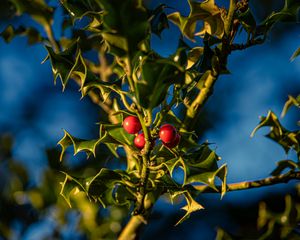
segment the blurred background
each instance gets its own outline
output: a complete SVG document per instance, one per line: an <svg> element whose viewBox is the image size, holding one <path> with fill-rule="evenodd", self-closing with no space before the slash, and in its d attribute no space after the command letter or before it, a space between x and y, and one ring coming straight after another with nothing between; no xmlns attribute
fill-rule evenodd
<svg viewBox="0 0 300 240"><path fill-rule="evenodd" d="M78 198L74 208L70 209L59 194L60 188L59 182L65 177L59 172L64 169L71 169L75 171L87 166L99 170L101 166L109 164L93 158L87 160L83 154L75 158L70 153L64 166L57 161L60 149L56 146L63 134L62 128L81 138L91 138L97 136L98 130L97 123L103 118L103 113L87 97L82 100L77 84L72 84L63 92L59 80L55 86L49 61L41 64L46 55L46 49L41 45L28 45L26 37L16 37L8 44L0 38L0 205L0 239L114 239L126 221L126 210L121 208L103 209L87 200L83 196ZM201 141L207 141L214 143L213 147L222 158L220 164L227 163L229 171L228 182L251 180L267 177L275 167L277 161L289 158L296 159L292 154L287 156L279 146L263 136L267 129L260 130L252 139L249 135L259 121L259 116L266 115L270 108L279 116L288 94L296 96L300 91L300 58L290 63L290 57L300 44L299 24L277 24L264 45L259 45L243 51L233 53L229 59L230 75L222 75L216 85L213 96L208 102L197 127ZM192 214L191 218L179 226L173 226L183 213L180 209L181 203L172 205L163 198L155 205L150 223L144 230L142 239L215 239L217 226L233 234L244 236L255 234L258 209L258 202L265 200L273 210L282 210L285 193L296 195L296 181L264 188L228 193L221 201L219 195L209 194L197 198L207 209ZM161 38L152 35L151 47L163 56L170 56L178 46L179 30L170 22L170 28L163 32ZM0 33L9 23L15 26L26 25L40 27L27 16L10 18L10 9L6 1L0 1ZM261 20L273 11L283 8L283 1L255 0L250 1L256 19ZM186 1L147 1L146 2L152 8L163 2L186 15L190 12ZM292 109L282 121L283 125L290 129L295 129L299 114L296 109ZM59 23L63 12L54 0L48 3L58 8L55 18L55 36L60 37ZM226 1L219 1L221 7ZM102 156L107 154L104 149Z"/></svg>

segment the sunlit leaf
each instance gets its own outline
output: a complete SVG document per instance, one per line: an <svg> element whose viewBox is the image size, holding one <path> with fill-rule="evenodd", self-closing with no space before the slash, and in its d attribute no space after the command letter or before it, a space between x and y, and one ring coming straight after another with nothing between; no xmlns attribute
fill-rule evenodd
<svg viewBox="0 0 300 240"><path fill-rule="evenodd" d="M260 116L260 122L258 126L252 131L251 136L252 137L253 137L257 130L263 127L267 126L272 127L272 131L276 132L276 134L281 136L283 134L283 130L282 126L279 121L276 115L271 111L269 111L267 117L262 116L261 118Z"/></svg>
<svg viewBox="0 0 300 240"><path fill-rule="evenodd" d="M185 192L184 194L187 204L186 206L182 207L182 210L186 211L185 215L174 225L176 226L180 224L184 221L190 217L190 214L196 211L204 209L205 208L193 199L189 192Z"/></svg>
<svg viewBox="0 0 300 240"><path fill-rule="evenodd" d="M63 138L57 143L62 147L62 149L60 157L60 161L61 161L65 152L68 147L72 145L74 150L74 155L82 151L86 152L88 156L92 153L95 157L97 146L101 143L108 143L121 144L118 141L110 136L106 130L105 132L101 134L99 139L87 140L76 138L71 135L66 131L64 129L64 134Z"/></svg>
<svg viewBox="0 0 300 240"><path fill-rule="evenodd" d="M294 59L300 55L300 46L293 54L290 59L290 61L294 61Z"/></svg>
<svg viewBox="0 0 300 240"><path fill-rule="evenodd" d="M281 117L284 117L289 109L290 109L291 106L295 106L299 108L300 108L300 95L298 95L295 99L293 96L289 95L288 98L288 102L287 100L283 108L281 115Z"/></svg>
<svg viewBox="0 0 300 240"><path fill-rule="evenodd" d="M214 0L209 0L202 2L197 2L189 0L188 2L191 10L189 16L185 17L180 14L179 12L175 12L169 15L168 16L169 20L176 24L180 29L185 36L192 41L194 41L194 35L200 35L204 36L206 32L207 33L215 36L221 39L224 33L224 24L223 20L221 16L221 11L215 4ZM197 21L203 21L203 27L200 32L196 32Z"/></svg>
<svg viewBox="0 0 300 240"><path fill-rule="evenodd" d="M271 173L271 175L276 176L281 174L284 170L289 169L289 171L294 171L294 170L299 168L299 165L295 162L291 160L284 160L277 162L277 166Z"/></svg>

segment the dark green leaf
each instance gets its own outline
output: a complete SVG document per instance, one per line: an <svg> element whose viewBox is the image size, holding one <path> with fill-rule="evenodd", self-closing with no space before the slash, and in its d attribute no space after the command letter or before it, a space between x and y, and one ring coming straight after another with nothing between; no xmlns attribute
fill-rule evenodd
<svg viewBox="0 0 300 240"><path fill-rule="evenodd" d="M160 104L166 97L167 92L169 87L173 84L177 83L181 83L183 81L184 75L180 68L175 64L171 61L167 60L145 60L142 65L141 69L142 73L141 79L136 82L135 83L137 91L137 99L140 105L147 109L152 109Z"/></svg>
<svg viewBox="0 0 300 240"><path fill-rule="evenodd" d="M167 16L164 12L164 8L168 7L164 4L161 4L153 10L149 11L151 28L151 32L155 34L160 37L161 33L164 29L169 28L168 20Z"/></svg>
<svg viewBox="0 0 300 240"><path fill-rule="evenodd" d="M71 196L81 191L85 191L85 187L83 181L81 181L70 176L66 173L63 174L65 174L65 178L64 182L61 182L61 186L62 185L60 194L62 195L70 207L72 207L71 202Z"/></svg>
<svg viewBox="0 0 300 240"><path fill-rule="evenodd" d="M14 37L19 35L28 37L28 44L33 44L42 42L44 40L36 29L31 27L30 28L26 28L22 26L19 27L15 29L12 25L9 25L8 27L1 32L0 36L4 39L6 43L9 43Z"/></svg>
<svg viewBox="0 0 300 240"><path fill-rule="evenodd" d="M90 16L94 16L98 15L99 20L101 12L100 14L101 9L98 3L98 1L90 0L86 1L66 0L60 0L60 2L65 8L69 13L71 17L75 20L77 19L81 19L82 17L87 15Z"/></svg>
<svg viewBox="0 0 300 240"><path fill-rule="evenodd" d="M256 22L254 17L250 8L249 7L246 11L238 13L237 16L237 18L241 23L244 29L249 33L253 33L256 29Z"/></svg>
<svg viewBox="0 0 300 240"><path fill-rule="evenodd" d="M147 38L150 25L149 25L147 13L143 6L141 0L122 0L124 1L114 0L107 1L105 0L98 0L104 10L103 19L103 26L104 28L102 34L103 39L105 40L108 46L111 53L116 55L120 57L129 57L131 60L140 49L141 51L141 45L143 41Z"/></svg>
<svg viewBox="0 0 300 240"><path fill-rule="evenodd" d="M44 1L45 0L9 0L16 6L17 12L20 15L24 13L28 13L35 21L47 28L52 24L53 10L52 8L47 5Z"/></svg>
<svg viewBox="0 0 300 240"><path fill-rule="evenodd" d="M258 27L258 32L260 32L264 33L268 32L275 23L280 22L297 22L298 18L298 11L300 7L300 3L299 0L285 0L285 4L283 8L283 9L278 12L274 12L267 17Z"/></svg>
<svg viewBox="0 0 300 240"><path fill-rule="evenodd" d="M65 173L66 176L64 181L62 184L61 194L65 199L71 208L70 199L72 195L76 195L80 191L84 191L88 197L95 200L100 202L104 207L111 205L122 205L127 204L134 199L133 195L129 192L123 184L123 181L129 176L123 171L115 171L104 168L102 168L99 173L92 177L84 179L85 178L76 178L72 177ZM121 196L120 194L125 194Z"/></svg>

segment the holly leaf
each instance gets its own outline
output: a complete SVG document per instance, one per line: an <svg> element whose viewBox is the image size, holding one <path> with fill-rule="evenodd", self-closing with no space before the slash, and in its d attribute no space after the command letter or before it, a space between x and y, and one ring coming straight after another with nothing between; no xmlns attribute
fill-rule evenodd
<svg viewBox="0 0 300 240"><path fill-rule="evenodd" d="M119 188L119 186L122 186L123 175L126 174L121 171L120 172L111 170L110 169L102 168L98 174L93 177L86 179L86 183L88 196L92 197L96 202L97 200L101 203L103 207L106 207L110 205L116 205L119 203L123 204L124 202L122 201L117 203L114 196L118 190L123 191L127 188ZM118 197L118 202L122 199ZM128 193L130 192L126 192L126 196ZM121 193L120 192L117 194L119 195Z"/></svg>
<svg viewBox="0 0 300 240"><path fill-rule="evenodd" d="M265 136L271 139L277 143L284 149L286 153L288 153L290 149L294 148L299 157L300 155L300 131L289 131L282 126L279 121L275 114L273 112L269 111L267 117L261 117L261 120L259 124L253 131L251 135L252 137L256 131L261 127L270 126L270 132Z"/></svg>
<svg viewBox="0 0 300 240"><path fill-rule="evenodd" d="M247 10L242 12L238 12L236 17L240 22L247 33L253 33L256 29L256 21L250 8L249 9L249 6Z"/></svg>
<svg viewBox="0 0 300 240"><path fill-rule="evenodd" d="M96 1L91 0L87 1L66 0L65 0L60 0L60 2L63 6L68 12L72 18L73 20L73 24L76 19L81 19L82 17L88 15L86 16L94 17L98 15L98 17L96 18L100 19L101 11L101 9Z"/></svg>
<svg viewBox="0 0 300 240"><path fill-rule="evenodd" d="M300 108L300 95L298 95L295 99L293 96L289 95L288 98L288 102L287 100L283 108L281 115L282 119L286 114L288 110L289 110L291 106L295 106L299 108Z"/></svg>
<svg viewBox="0 0 300 240"><path fill-rule="evenodd" d="M272 128L272 132L278 136L282 136L284 130L277 117L272 111L269 111L267 117L261 116L260 119L260 123L255 128L252 132L250 136L253 137L257 130L263 127L268 126Z"/></svg>
<svg viewBox="0 0 300 240"><path fill-rule="evenodd" d="M111 53L119 57L129 57L131 60L135 55L136 53L142 49L142 42L145 41L148 35L150 27L148 19L147 13L140 0L125 0L121 1L117 0L112 0L108 1L104 0L99 0L99 5L100 4L104 11L102 21L103 19L103 30L101 34L107 45Z"/></svg>
<svg viewBox="0 0 300 240"><path fill-rule="evenodd" d="M147 109L152 109L162 103L165 98L169 87L173 84L182 82L184 78L184 75L182 71L173 61L160 59L158 60L154 60L146 59L143 63L141 67L141 79L135 82L137 98L138 101L141 106Z"/></svg>
<svg viewBox="0 0 300 240"><path fill-rule="evenodd" d="M285 3L283 8L278 12L274 12L269 15L258 27L258 32L261 33L259 32L265 33L269 31L275 23L280 22L297 22L298 20L298 13L300 6L300 2L297 0L285 0Z"/></svg>
<svg viewBox="0 0 300 240"><path fill-rule="evenodd" d="M272 176L276 176L281 174L284 170L289 169L291 169L288 171L294 171L294 170L299 168L299 165L293 161L291 160L283 160L278 162L277 161L277 166L271 173Z"/></svg>
<svg viewBox="0 0 300 240"><path fill-rule="evenodd" d="M118 142L119 144L124 145L132 146L133 141L135 137L134 135L127 133L124 129L121 124L102 124L103 128L109 135L110 136Z"/></svg>
<svg viewBox="0 0 300 240"><path fill-rule="evenodd" d="M95 158L96 150L97 146L101 143L108 143L119 144L121 143L109 135L107 131L102 131L99 138L97 139L90 140L86 140L74 137L66 131L64 129L64 135L63 137L58 143L61 147L62 148L60 157L60 161L62 161L64 153L69 146L73 146L74 151L74 155L75 155L79 152L83 151L87 153L89 157L92 153Z"/></svg>
<svg viewBox="0 0 300 240"><path fill-rule="evenodd" d="M148 14L149 14L150 17L151 31L153 33L160 37L161 34L164 29L169 28L168 20L167 16L164 12L164 10L167 6L165 4L161 4L154 9L155 10L150 10Z"/></svg>
<svg viewBox="0 0 300 240"><path fill-rule="evenodd" d="M28 28L24 27L25 26L20 26L17 28L15 28L11 25L9 25L2 31L0 35L4 40L7 44L8 43L12 41L14 37L19 36L27 36L28 38L28 44L32 45L33 44L42 42L44 40L43 38L36 29L32 27Z"/></svg>
<svg viewBox="0 0 300 240"><path fill-rule="evenodd" d="M191 174L192 171L188 173L188 178L187 176L186 184L197 183L203 183L213 189L217 192L219 192L219 190L216 186L216 179L218 178L222 181L221 188L221 198L225 195L227 188L226 189L227 173L227 168L226 163L219 168L214 171L204 171L206 170L199 171L199 170L195 173ZM195 189L197 189L197 186L195 186Z"/></svg>
<svg viewBox="0 0 300 240"><path fill-rule="evenodd" d="M294 61L294 59L300 55L300 46L293 54L290 59L290 61Z"/></svg>
<svg viewBox="0 0 300 240"><path fill-rule="evenodd" d="M165 166L168 171L171 177L172 177L174 169L178 166L179 166L183 169L184 175L183 185L185 185L186 179L186 175L187 170L186 168L186 164L182 158L180 157L176 157L169 160L163 162L159 165L157 166Z"/></svg>
<svg viewBox="0 0 300 240"><path fill-rule="evenodd" d="M186 211L185 215L174 225L176 226L180 224L184 221L188 219L193 212L204 209L204 207L196 201L195 201L191 195L188 191L187 191L183 193L187 203L188 204L181 208L182 210Z"/></svg>
<svg viewBox="0 0 300 240"><path fill-rule="evenodd" d="M46 4L44 0L10 0L15 6L17 10L17 14L20 15L24 13L28 13L34 20L43 26L47 28L52 24L53 10L53 9Z"/></svg>
<svg viewBox="0 0 300 240"><path fill-rule="evenodd" d="M129 176L123 171L114 171L106 168L102 168L95 176L87 178L76 178L69 175L65 172L65 179L62 183L62 188L60 193L64 198L71 208L71 202L70 200L72 196L81 191L85 192L87 196L95 201L99 201L104 208L110 205L125 205L129 203L129 201L134 200L134 196L127 190L123 184L123 180ZM125 194L121 196L120 194Z"/></svg>
<svg viewBox="0 0 300 240"><path fill-rule="evenodd" d="M194 36L199 35L203 36L207 33L214 36L218 38L222 38L224 31L224 22L221 16L221 10L215 4L214 0L207 0L203 2L197 2L190 0L188 2L191 10L189 16L185 17L178 12L173 13L168 15L168 19L178 26L185 37L194 42ZM196 32L197 21L203 21L203 26L202 31Z"/></svg>
<svg viewBox="0 0 300 240"><path fill-rule="evenodd" d="M80 67L78 66L81 62L82 64L82 59L80 51L78 50L78 46L77 41L75 41L64 51L60 53L55 53L51 47L47 46L46 45L46 49L48 53L48 55L44 61L45 61L49 58L50 58L54 80L55 85L58 77L60 77L62 85L64 90L72 73L72 71L75 68L79 69L80 68L84 70L85 71L81 73L81 76L86 76L86 67L85 65Z"/></svg>
<svg viewBox="0 0 300 240"><path fill-rule="evenodd" d="M72 177L66 173L64 172L61 173L65 174L65 180L59 184L63 185L62 186L61 189L60 194L65 200L71 209L72 206L71 203L71 197L75 195L79 192L82 191L86 192L84 185L84 183L82 179L80 180L77 179Z"/></svg>

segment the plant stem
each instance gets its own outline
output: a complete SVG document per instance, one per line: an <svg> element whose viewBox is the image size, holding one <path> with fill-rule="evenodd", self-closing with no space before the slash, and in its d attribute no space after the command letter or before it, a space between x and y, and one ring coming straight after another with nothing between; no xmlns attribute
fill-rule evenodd
<svg viewBox="0 0 300 240"><path fill-rule="evenodd" d="M52 29L51 25L46 25L45 24L44 29L48 37L50 43L56 52L59 52L60 48L54 37L53 29Z"/></svg>
<svg viewBox="0 0 300 240"><path fill-rule="evenodd" d="M230 4L227 16L224 22L224 27L225 33L228 37L231 29L231 26L233 21L233 17L235 12L236 6L236 1L238 0L230 0Z"/></svg>
<svg viewBox="0 0 300 240"><path fill-rule="evenodd" d="M124 228L121 233L118 239L121 240L133 240L138 238L139 229L145 224L146 224L146 219L141 215L134 215L136 216L132 216L129 221Z"/></svg>
<svg viewBox="0 0 300 240"><path fill-rule="evenodd" d="M184 122L184 126L188 128L192 128L194 124L194 122L197 118L198 110L202 108L208 99L212 94L214 85L218 78L218 75L213 75L210 70L207 70L211 72L207 75L207 77L204 81L203 86L200 91L199 93L190 106L187 110L186 115Z"/></svg>
<svg viewBox="0 0 300 240"><path fill-rule="evenodd" d="M292 180L300 179L300 172L291 172L289 173L283 174L262 179L258 180L250 181L246 181L228 184L227 187L227 192L230 191L246 190L249 189L256 188L273 185L282 183L286 183ZM217 193L215 190L207 186L194 186L194 188L202 193ZM219 190L217 191L221 191L222 186L217 186L215 187Z"/></svg>
<svg viewBox="0 0 300 240"><path fill-rule="evenodd" d="M136 208L134 211L134 214L142 214L140 213L144 211L144 201L146 193L146 187L148 180L148 174L149 170L148 167L148 163L150 159L149 157L150 153L151 141L151 136L149 128L146 125L144 120L144 116L138 111L137 110L137 115L140 121L146 142L144 147L142 150L142 167L140 175L140 182L139 195L137 199L137 203Z"/></svg>

